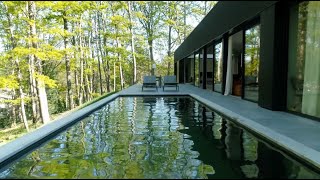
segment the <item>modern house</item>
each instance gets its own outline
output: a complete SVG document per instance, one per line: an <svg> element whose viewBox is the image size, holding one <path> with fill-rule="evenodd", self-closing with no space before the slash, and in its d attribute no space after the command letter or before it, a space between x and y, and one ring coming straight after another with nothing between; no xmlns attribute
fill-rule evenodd
<svg viewBox="0 0 320 180"><path fill-rule="evenodd" d="M320 2L314 1L299 1L291 2L269 1L226 1L218 2L215 6L178 48L174 54L174 71L180 83L189 83L200 88L226 95L237 96L243 100L255 102L261 107L273 110L285 111L315 119L320 119Z"/></svg>

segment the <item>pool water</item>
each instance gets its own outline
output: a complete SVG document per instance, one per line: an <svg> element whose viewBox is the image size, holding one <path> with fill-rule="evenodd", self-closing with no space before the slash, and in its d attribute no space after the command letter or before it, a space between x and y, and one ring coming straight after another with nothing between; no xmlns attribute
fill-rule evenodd
<svg viewBox="0 0 320 180"><path fill-rule="evenodd" d="M301 164L281 153L258 139L251 134L206 107L197 101L189 97L119 97L74 125L67 130L37 149L13 163L6 169L1 169L0 178L140 178L180 178L293 178L320 178L320 175L312 171Z"/></svg>

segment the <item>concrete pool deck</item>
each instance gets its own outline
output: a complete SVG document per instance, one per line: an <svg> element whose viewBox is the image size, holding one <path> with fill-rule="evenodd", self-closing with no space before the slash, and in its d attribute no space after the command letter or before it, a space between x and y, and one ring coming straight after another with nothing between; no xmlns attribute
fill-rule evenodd
<svg viewBox="0 0 320 180"><path fill-rule="evenodd" d="M120 96L142 96L189 95L197 100L233 121L250 130L298 157L319 171L320 171L320 143L318 143L320 136L320 122L312 120L285 112L279 111L272 111L260 107L255 103L251 102L232 96L224 96L218 93L202 89L186 84L179 84L180 90L177 92L174 87L166 87L164 93L161 87L156 92L154 88L147 88L141 91L141 84L137 84L130 87L103 99L58 120L52 122L34 131L0 147L0 169L11 161L15 159L16 154L23 154L32 149L32 146L38 145L45 142L48 137L58 133L58 130L66 129L69 125L80 120L85 116L91 113L105 104Z"/></svg>

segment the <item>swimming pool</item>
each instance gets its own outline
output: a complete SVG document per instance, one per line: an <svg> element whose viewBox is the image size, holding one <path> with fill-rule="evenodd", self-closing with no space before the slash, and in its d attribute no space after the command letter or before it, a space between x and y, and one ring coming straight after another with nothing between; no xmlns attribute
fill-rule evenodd
<svg viewBox="0 0 320 180"><path fill-rule="evenodd" d="M0 178L273 178L320 178L320 175L278 151L230 121L222 117L202 104L190 97L119 97L74 125L67 130L37 149L13 163L7 168L1 170Z"/></svg>

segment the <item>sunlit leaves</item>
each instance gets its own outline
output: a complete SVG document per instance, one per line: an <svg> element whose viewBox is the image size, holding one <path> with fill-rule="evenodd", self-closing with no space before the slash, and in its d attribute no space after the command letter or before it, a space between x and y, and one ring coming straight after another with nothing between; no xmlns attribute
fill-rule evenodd
<svg viewBox="0 0 320 180"><path fill-rule="evenodd" d="M0 89L4 88L13 89L17 89L19 86L19 84L16 77L12 75L8 75L10 76L0 76Z"/></svg>
<svg viewBox="0 0 320 180"><path fill-rule="evenodd" d="M49 78L48 76L36 73L35 76L37 78L41 81L45 83L44 84L51 88L53 88L57 87L56 81Z"/></svg>

